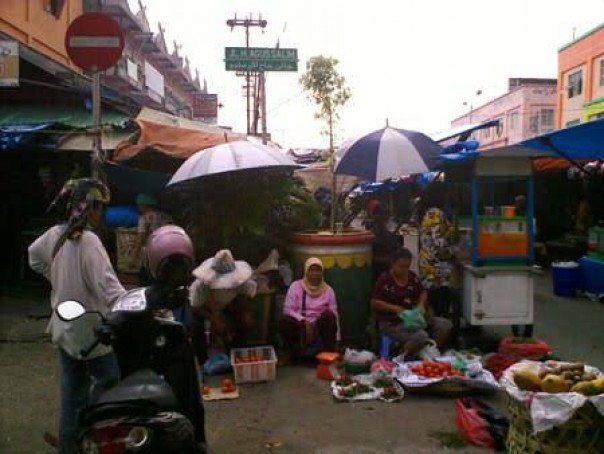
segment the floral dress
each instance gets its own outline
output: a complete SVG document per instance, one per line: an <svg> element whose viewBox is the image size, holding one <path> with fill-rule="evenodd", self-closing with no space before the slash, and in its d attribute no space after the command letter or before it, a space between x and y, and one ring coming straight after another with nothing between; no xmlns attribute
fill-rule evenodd
<svg viewBox="0 0 604 454"><path fill-rule="evenodd" d="M418 262L422 285L427 289L450 286L453 267L452 263L453 253L453 246L454 228L451 222L447 218L444 212L438 208L430 208L424 215L420 228L420 249Z"/></svg>

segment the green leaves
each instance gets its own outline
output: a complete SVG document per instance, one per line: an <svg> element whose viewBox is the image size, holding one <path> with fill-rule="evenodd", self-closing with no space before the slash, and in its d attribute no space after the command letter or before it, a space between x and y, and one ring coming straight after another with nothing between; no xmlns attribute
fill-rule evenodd
<svg viewBox="0 0 604 454"><path fill-rule="evenodd" d="M344 77L339 74L336 68L339 62L336 58L319 55L310 58L306 65L306 72L300 77L299 81L307 93L308 99L312 101L319 106L319 110L314 117L330 122L330 115L337 119L339 116L337 112L337 108L345 104L351 96L350 89L346 86Z"/></svg>

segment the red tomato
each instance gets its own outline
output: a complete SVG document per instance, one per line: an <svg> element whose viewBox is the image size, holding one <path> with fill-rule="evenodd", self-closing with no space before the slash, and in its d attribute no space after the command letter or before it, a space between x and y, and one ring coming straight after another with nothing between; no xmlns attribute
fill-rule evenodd
<svg viewBox="0 0 604 454"><path fill-rule="evenodd" d="M208 386L203 386L203 395L209 395L211 391L211 388Z"/></svg>

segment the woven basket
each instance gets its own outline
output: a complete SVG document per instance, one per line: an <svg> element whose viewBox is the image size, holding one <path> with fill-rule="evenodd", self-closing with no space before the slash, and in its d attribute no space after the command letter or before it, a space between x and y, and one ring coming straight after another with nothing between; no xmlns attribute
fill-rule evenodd
<svg viewBox="0 0 604 454"><path fill-rule="evenodd" d="M565 423L546 431L533 434L533 428L528 406L506 394L506 403L510 421L506 445L508 454L604 454L604 417L600 415L594 406L589 402L577 410L573 416Z"/></svg>

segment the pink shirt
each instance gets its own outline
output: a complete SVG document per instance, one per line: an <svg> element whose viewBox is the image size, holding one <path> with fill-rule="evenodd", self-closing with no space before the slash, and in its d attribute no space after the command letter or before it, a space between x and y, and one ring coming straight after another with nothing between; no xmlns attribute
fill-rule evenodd
<svg viewBox="0 0 604 454"><path fill-rule="evenodd" d="M314 324L325 310L329 310L334 313L337 319L339 318L335 293L332 287L328 286L327 290L320 295L316 297L311 296L307 291L306 296L306 316L302 316L302 308L303 294L305 290L303 284L303 280L301 279L293 282L289 287L286 297L284 307L284 315L290 316L299 321L304 320ZM340 340L339 320L338 325L337 339Z"/></svg>

